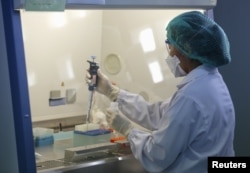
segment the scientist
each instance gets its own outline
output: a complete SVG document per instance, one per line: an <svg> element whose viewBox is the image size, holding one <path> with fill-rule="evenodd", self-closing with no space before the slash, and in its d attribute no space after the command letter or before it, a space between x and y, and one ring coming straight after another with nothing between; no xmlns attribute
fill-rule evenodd
<svg viewBox="0 0 250 173"><path fill-rule="evenodd" d="M160 172L173 173L203 173L207 172L207 161L209 156L234 156L234 151L233 142L234 138L235 118L234 107L227 87L217 67L230 63L231 59L228 39L222 28L212 20L200 12L193 11L181 14L171 20L166 28L166 45L169 50L169 55L166 59L167 64L170 68L175 77L185 76L177 87L177 91L173 95L170 100L151 104L145 101L140 95L131 93L121 89L114 85L109 80L100 70L98 71L99 81L97 88L98 92L105 95L112 101L117 103L120 113L116 111L108 111L108 121L114 129L125 135L130 143L132 151L134 155L148 172L156 173ZM128 121L127 118L140 125L150 130L150 132L139 129ZM89 82L89 72L86 75L86 81Z"/></svg>

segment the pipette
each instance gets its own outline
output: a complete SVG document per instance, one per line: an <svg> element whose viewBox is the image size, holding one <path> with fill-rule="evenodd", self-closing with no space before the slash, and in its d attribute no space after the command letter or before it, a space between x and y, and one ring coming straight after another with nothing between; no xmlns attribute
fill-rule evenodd
<svg viewBox="0 0 250 173"><path fill-rule="evenodd" d="M91 82L89 83L88 90L90 91L89 96L88 110L86 120L87 127L87 131L88 131L88 127L91 111L93 98L94 92L97 86L98 78L97 71L99 68L98 64L95 61L96 57L95 56L91 56L92 60L92 61L87 60L87 62L88 62L90 66L89 68L89 72L91 76L90 78Z"/></svg>

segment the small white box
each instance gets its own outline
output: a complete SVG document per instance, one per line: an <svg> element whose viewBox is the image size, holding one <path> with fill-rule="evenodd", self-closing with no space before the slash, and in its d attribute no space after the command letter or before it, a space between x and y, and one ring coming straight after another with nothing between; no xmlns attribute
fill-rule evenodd
<svg viewBox="0 0 250 173"><path fill-rule="evenodd" d="M39 127L35 127L37 128L33 128L33 134L34 138L40 137L39 138L45 137L52 136L54 132L54 129L45 128Z"/></svg>
<svg viewBox="0 0 250 173"><path fill-rule="evenodd" d="M76 131L80 131L85 132L86 131L100 129L100 125L95 123L87 123L89 124L84 124L76 125L75 128Z"/></svg>

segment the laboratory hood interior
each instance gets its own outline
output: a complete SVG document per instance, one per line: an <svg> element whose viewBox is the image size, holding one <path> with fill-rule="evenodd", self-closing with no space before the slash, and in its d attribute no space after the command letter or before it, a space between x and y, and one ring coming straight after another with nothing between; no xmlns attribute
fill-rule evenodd
<svg viewBox="0 0 250 173"><path fill-rule="evenodd" d="M148 102L153 102L168 98L176 89L176 85L180 79L174 78L166 64L165 59L168 55L165 44L166 34L165 28L167 24L172 18L178 14L189 10L67 10L63 12L29 12L22 10L21 14L24 46L29 90L31 113L33 122L62 118L86 115L88 104L88 98L89 92L85 79L86 71L89 67L87 60L92 60L90 56L96 56L95 60L99 65L102 72L106 75L121 88L133 92L141 94ZM94 97L94 102L97 107L104 110L108 106L108 100L97 92Z"/></svg>
<svg viewBox="0 0 250 173"><path fill-rule="evenodd" d="M170 97L176 89L176 86L181 79L175 79L166 64L165 59L168 55L165 44L166 34L165 28L170 20L175 16L190 9L185 10L181 9L162 10L145 9L137 10L129 9L95 10L66 10L63 12L33 12L20 10L21 18L27 74L29 90L29 94L31 114L33 125L33 129L42 128L55 129L66 132L85 122L88 107L89 95L88 86L85 81L86 70L90 67L87 60L92 60L91 57L96 56L95 60L98 64L102 72L121 88L142 95L147 101L152 102L160 101ZM110 106L110 100L95 92L93 100L93 110L104 112ZM40 149L37 147L36 152L42 155L40 161L56 160L64 157L63 152L58 152ZM39 165L39 160L37 160L38 170L43 170Z"/></svg>
<svg viewBox="0 0 250 173"><path fill-rule="evenodd" d="M167 6L172 7L167 9L160 5L156 6L147 1L140 9L134 1L130 7L128 2L124 4L120 3L125 1L100 0L95 1L99 6L84 9L75 7L78 1L70 0L66 4L67 8L62 11L40 11L23 9L24 1L15 0L15 6L20 12L27 78L30 107L36 158L36 168L38 172L77 172L81 171L94 172L104 171L129 172L146 172L133 156L129 147L129 143L125 140L115 143L109 143L112 134L102 135L101 143L99 137L94 143L92 138L84 139L74 132L85 124L89 105L89 91L85 79L86 71L89 67L88 60L96 62L103 73L120 88L139 94L149 102L155 102L170 98L176 89L176 85L180 82L181 78L174 78L165 61L168 54L165 43L166 35L166 27L169 21L178 14L195 9L204 12L209 5L214 6L217 1L202 1L201 5L189 2L185 5L167 1ZM110 106L110 102L106 97L95 92L93 98L93 102L91 116L96 117L98 112L105 114L105 110ZM127 8L116 8L122 4ZM174 8L180 5L188 8ZM100 5L106 4L110 9ZM203 8L190 8L199 6ZM93 141L88 143L85 141ZM127 165L131 165L130 169Z"/></svg>

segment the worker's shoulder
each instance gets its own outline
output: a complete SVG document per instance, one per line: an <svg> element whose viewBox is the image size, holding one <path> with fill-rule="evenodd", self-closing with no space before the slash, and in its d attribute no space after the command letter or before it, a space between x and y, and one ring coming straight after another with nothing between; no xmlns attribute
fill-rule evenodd
<svg viewBox="0 0 250 173"><path fill-rule="evenodd" d="M182 97L183 98L194 100L195 102L200 103L204 102L206 100L210 100L210 101L214 100L214 101L218 100L218 97L223 94L226 89L224 82L219 79L207 77L206 78L202 78L197 80L195 80L182 87L178 92L178 95Z"/></svg>

